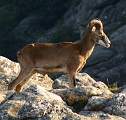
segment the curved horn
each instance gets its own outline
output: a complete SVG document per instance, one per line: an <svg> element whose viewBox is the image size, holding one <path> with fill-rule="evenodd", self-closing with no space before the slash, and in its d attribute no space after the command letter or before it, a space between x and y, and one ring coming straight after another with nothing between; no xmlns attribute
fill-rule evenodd
<svg viewBox="0 0 126 120"><path fill-rule="evenodd" d="M91 27L96 27L96 29L99 29L97 30L102 29L103 29L103 24L101 20L97 19L93 19L93 21L92 19L88 25L88 28L91 29L93 28Z"/></svg>

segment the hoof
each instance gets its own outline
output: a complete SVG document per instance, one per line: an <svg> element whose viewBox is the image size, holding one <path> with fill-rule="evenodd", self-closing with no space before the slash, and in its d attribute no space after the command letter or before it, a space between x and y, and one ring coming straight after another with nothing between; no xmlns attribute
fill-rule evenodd
<svg viewBox="0 0 126 120"><path fill-rule="evenodd" d="M19 84L18 84L15 89L15 90L18 94L21 90L21 87L23 87Z"/></svg>
<svg viewBox="0 0 126 120"><path fill-rule="evenodd" d="M76 84L71 84L70 82L69 87L71 88L75 88L76 86Z"/></svg>

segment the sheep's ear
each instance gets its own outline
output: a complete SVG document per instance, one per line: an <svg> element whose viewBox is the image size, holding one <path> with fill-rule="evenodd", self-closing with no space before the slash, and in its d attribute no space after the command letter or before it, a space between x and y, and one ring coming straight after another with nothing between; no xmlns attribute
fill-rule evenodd
<svg viewBox="0 0 126 120"><path fill-rule="evenodd" d="M96 31L96 27L94 25L91 29L92 32L95 32Z"/></svg>

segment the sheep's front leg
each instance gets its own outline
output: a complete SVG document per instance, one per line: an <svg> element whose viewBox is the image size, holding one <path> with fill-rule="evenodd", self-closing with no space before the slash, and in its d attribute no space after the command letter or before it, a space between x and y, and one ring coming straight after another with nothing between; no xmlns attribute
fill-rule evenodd
<svg viewBox="0 0 126 120"><path fill-rule="evenodd" d="M70 81L69 86L70 87L72 88L76 86L76 74L78 69L78 65L73 64L73 65L68 66L67 70L68 70L69 77Z"/></svg>
<svg viewBox="0 0 126 120"><path fill-rule="evenodd" d="M78 55L76 56L71 57L70 61L67 65L67 71L69 75L70 79L70 83L69 86L73 88L74 87L76 86L76 78L75 78L77 73L82 69L85 64L84 59L83 57L79 55L78 57Z"/></svg>
<svg viewBox="0 0 126 120"><path fill-rule="evenodd" d="M76 78L75 77L76 73L75 72L71 72L70 74L69 72L69 77L70 81L69 86L70 88L74 88L76 85Z"/></svg>

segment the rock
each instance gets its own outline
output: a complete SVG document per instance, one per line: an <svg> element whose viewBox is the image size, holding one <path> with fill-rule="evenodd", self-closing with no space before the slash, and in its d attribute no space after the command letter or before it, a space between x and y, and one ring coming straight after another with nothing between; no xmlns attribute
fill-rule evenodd
<svg viewBox="0 0 126 120"><path fill-rule="evenodd" d="M124 85L123 87L122 85L122 89L121 93L122 93L126 94L126 85Z"/></svg>
<svg viewBox="0 0 126 120"><path fill-rule="evenodd" d="M53 85L53 80L49 77L48 77L47 73L44 77L42 74L37 73L32 76L31 77L28 82L29 83L25 83L27 84L23 86L23 89L25 89L29 87L31 85L35 85L33 84L38 85L39 85L43 87L47 90L51 90Z"/></svg>
<svg viewBox="0 0 126 120"><path fill-rule="evenodd" d="M5 101L6 103L6 99L7 100L13 96L14 92L12 91L0 91L0 104L4 103Z"/></svg>
<svg viewBox="0 0 126 120"><path fill-rule="evenodd" d="M2 56L0 56L0 74L4 74L5 76L14 77L12 76L16 77L19 73L20 71L20 67L18 63L13 62L10 60Z"/></svg>
<svg viewBox="0 0 126 120"><path fill-rule="evenodd" d="M85 117L72 112L73 111L69 108L68 107L61 98L61 97L55 94L51 93L47 91L43 88L42 87L37 85L32 85L34 86L31 86L25 91L21 93L13 95L13 97L9 100L8 100L0 106L0 118L1 120L14 119L18 120L19 119L31 119L35 120L39 119L54 120L59 120L64 119L64 120L68 119L75 120L81 120L86 119L84 120L89 120L89 119Z"/></svg>
<svg viewBox="0 0 126 120"><path fill-rule="evenodd" d="M85 104L87 104L89 98L93 96L99 96L104 98L108 97L106 98L111 98L112 94L108 88L105 84L99 81L100 82L97 82L87 74L85 73L79 73L79 75L78 73L76 77L77 79L77 86L74 88L70 88L68 87L69 81L67 77L68 76L62 76L55 80L54 83L55 88L59 88L57 89L52 90L53 93L57 94L62 97L63 100L67 102L67 104L72 106L76 105L76 107L79 106L77 107L83 108Z"/></svg>
<svg viewBox="0 0 126 120"><path fill-rule="evenodd" d="M124 118L117 116L112 115L102 112L94 112L86 111L88 112L84 111L81 111L80 114L83 115L87 117L91 117L92 119L93 120L126 120Z"/></svg>
<svg viewBox="0 0 126 120"><path fill-rule="evenodd" d="M85 94L89 96L96 95L106 96L107 95L112 95L112 94L108 88L103 82L99 81L97 82L87 74L85 73L78 73L76 76L76 84L77 84L76 88L73 89L76 89L80 87L84 88L82 89L85 90ZM65 75L62 76L54 80L53 88L60 89L65 88L69 88L69 80L67 76Z"/></svg>
<svg viewBox="0 0 126 120"><path fill-rule="evenodd" d="M60 96L61 96L62 99L69 105L75 107L75 109L79 110L82 109L83 106L87 103L88 99L88 97L85 93L84 89L82 88L77 88L73 89L54 89L52 92Z"/></svg>
<svg viewBox="0 0 126 120"><path fill-rule="evenodd" d="M106 106L106 108L104 110L105 112L116 115L123 117L126 119L126 93L122 92L123 93L120 93L113 95L112 99L110 100Z"/></svg>
<svg viewBox="0 0 126 120"><path fill-rule="evenodd" d="M62 99L61 97L53 93L49 92L42 87L38 85L33 85L29 87L29 88L22 92L17 94L16 93L1 104L0 105L0 119L2 120L13 119L17 120L22 119L27 119L40 120L38 119L47 120L92 120L90 119L97 120L107 120L105 119L112 120L124 120L123 118L116 116L114 116L107 114L101 112L101 113L90 112L90 114L86 112L82 112L81 110L80 114L74 113L66 104Z"/></svg>
<svg viewBox="0 0 126 120"><path fill-rule="evenodd" d="M8 59L2 56L0 56L0 91L3 91L7 90L8 83L15 79L18 75L20 71L20 65L19 64Z"/></svg>
<svg viewBox="0 0 126 120"><path fill-rule="evenodd" d="M93 97L89 98L87 103L85 107L84 106L84 110L89 111L98 111L103 110L106 106L106 105L110 98L103 97L97 96L91 96Z"/></svg>

